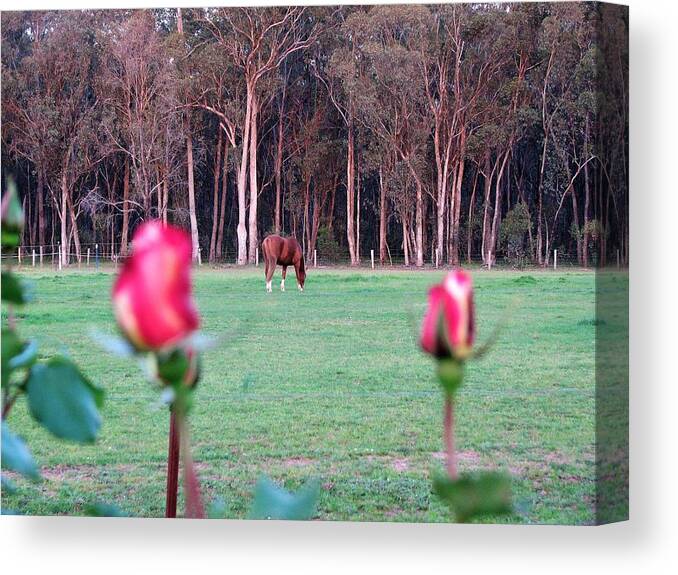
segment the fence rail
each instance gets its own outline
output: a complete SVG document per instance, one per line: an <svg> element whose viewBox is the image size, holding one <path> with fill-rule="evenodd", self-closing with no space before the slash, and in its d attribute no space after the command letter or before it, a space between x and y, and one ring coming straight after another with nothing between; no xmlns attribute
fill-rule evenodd
<svg viewBox="0 0 678 575"><path fill-rule="evenodd" d="M105 264L117 264L123 259L111 248L110 244L87 243L81 245L79 259L75 251L71 250L62 257L61 244L33 245L24 245L19 248L2 253L1 258L4 263L22 267L44 267L48 266L61 269L66 265L81 267L98 267ZM401 251L390 251L384 263L379 260L378 248L361 252L358 264L352 265L348 255L324 254L315 249L306 259L306 268L345 267L355 267L373 269L401 268L405 266L405 254ZM544 266L528 259L518 264L498 253L488 265L489 257L484 258L478 253L472 254L471 259L464 255L460 260L460 265L478 267L489 269L546 269L581 268L580 264L576 256L554 249ZM235 265L237 261L237 253L233 250L225 250L220 258L210 262L202 250L199 250L197 265ZM423 268L428 269L445 269L451 267L447 261L438 261L436 254L427 256ZM609 258L608 267L617 268L626 267L617 250L616 257ZM257 249L254 265L259 266L264 264ZM408 268L417 269L411 257ZM589 267L597 268L595 260Z"/></svg>

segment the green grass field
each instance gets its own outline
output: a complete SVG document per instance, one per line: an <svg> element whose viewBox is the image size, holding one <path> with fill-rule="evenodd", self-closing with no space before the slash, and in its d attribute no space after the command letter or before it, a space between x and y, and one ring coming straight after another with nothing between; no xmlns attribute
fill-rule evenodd
<svg viewBox="0 0 678 575"><path fill-rule="evenodd" d="M442 464L442 399L431 360L417 349L417 324L424 310L427 288L442 277L441 271L310 270L305 293L297 292L292 273L285 292L265 293L263 270L210 269L206 266L195 275L195 290L205 333L224 339L206 354L191 420L194 454L207 501L222 498L232 518L245 517L255 481L264 473L293 490L313 476L322 483L317 519L376 521L450 521L450 512L431 493L429 472ZM502 469L512 474L516 512L502 523L594 523L595 276L589 272L481 271L474 273L479 342L508 314L508 322L491 354L470 366L457 406L457 436L461 470ZM168 412L158 406L158 392L145 380L138 366L101 350L88 335L93 330L115 332L109 297L114 273L72 270L61 274L28 270L21 273L35 282L36 300L18 316L21 334L39 338L43 356L66 349L90 377L107 391L102 432L96 445L83 446L57 441L32 422L22 400L8 417L14 430L24 436L40 464L45 481L37 485L17 478L18 492L3 497L3 506L32 514L79 514L86 504L102 500L116 503L126 512L141 516L163 516Z"/></svg>

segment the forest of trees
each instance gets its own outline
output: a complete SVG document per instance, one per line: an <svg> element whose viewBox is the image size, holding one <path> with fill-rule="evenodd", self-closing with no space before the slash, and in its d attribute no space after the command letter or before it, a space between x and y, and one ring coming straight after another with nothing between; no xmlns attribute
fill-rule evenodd
<svg viewBox="0 0 678 575"><path fill-rule="evenodd" d="M583 266L604 265L618 256L628 262L628 8L594 3L473 4L429 5L2 12L2 169L18 182L26 216L23 246L60 246L63 266L81 260L85 247L98 243L104 257L125 257L134 228L145 219L158 218L190 229L195 257L212 262L251 263L263 237L273 232L297 236L305 251L356 265L373 249L379 262L421 266L438 260L442 265L510 258L548 266L554 249Z"/></svg>

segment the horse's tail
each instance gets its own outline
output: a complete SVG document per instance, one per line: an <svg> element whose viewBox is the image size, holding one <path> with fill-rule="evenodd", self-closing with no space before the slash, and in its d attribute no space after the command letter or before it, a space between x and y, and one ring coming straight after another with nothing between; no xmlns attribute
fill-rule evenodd
<svg viewBox="0 0 678 575"><path fill-rule="evenodd" d="M261 249L265 265L265 274L268 276L270 266L270 262L269 249L268 244L271 242L268 242L269 236L268 236L262 240L261 245Z"/></svg>

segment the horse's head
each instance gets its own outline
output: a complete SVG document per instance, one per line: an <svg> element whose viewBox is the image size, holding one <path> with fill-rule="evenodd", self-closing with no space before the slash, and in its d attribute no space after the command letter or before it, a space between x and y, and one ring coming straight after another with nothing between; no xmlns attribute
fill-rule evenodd
<svg viewBox="0 0 678 575"><path fill-rule="evenodd" d="M303 256L300 261L299 269L297 275L297 279L300 290L303 290L305 282L306 277L305 264Z"/></svg>

